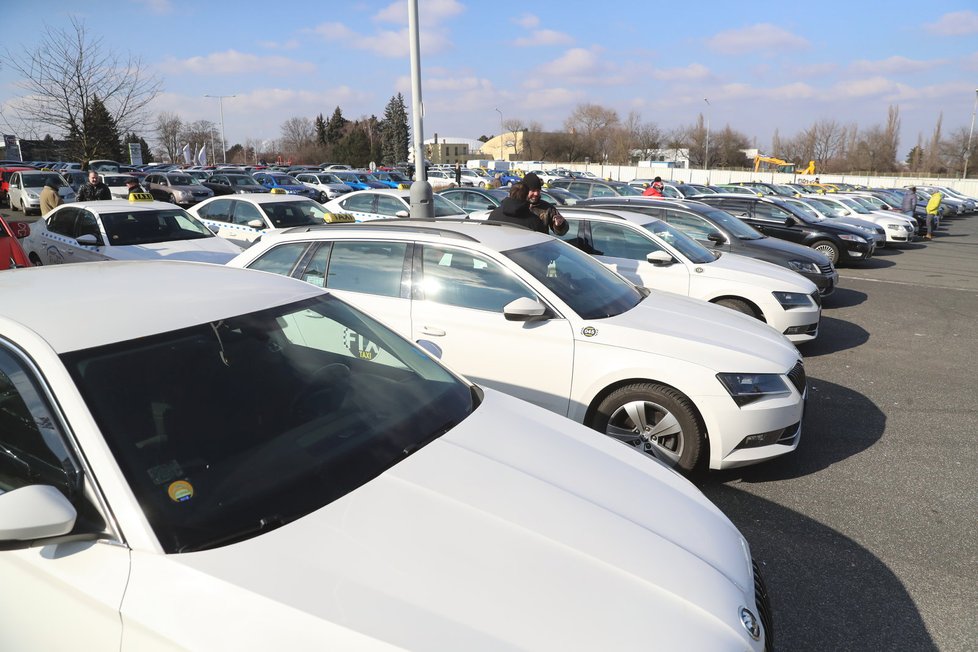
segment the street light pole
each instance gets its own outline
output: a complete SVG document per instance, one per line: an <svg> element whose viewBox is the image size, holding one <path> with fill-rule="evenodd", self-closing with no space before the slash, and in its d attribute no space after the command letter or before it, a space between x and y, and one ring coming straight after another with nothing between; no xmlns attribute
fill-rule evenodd
<svg viewBox="0 0 978 652"><path fill-rule="evenodd" d="M219 99L221 126L222 148L223 163L227 164L226 154L227 150L226 146L223 107L223 99L236 97L236 95L205 95L205 97Z"/></svg>
<svg viewBox="0 0 978 652"><path fill-rule="evenodd" d="M709 149L710 127L710 120L709 109L711 105L708 99L704 97L704 101L708 107L706 118L706 130L705 145L704 166L704 170L708 170L709 162Z"/></svg>
<svg viewBox="0 0 978 652"><path fill-rule="evenodd" d="M499 114L500 122L500 132L499 136L500 142L500 160L505 160L504 140L503 131L504 133L503 119L503 115L500 109L496 106L495 111Z"/></svg>
<svg viewBox="0 0 978 652"><path fill-rule="evenodd" d="M410 216L414 218L434 218L433 194L431 185L427 178L427 172L425 168L423 125L423 103L421 93L420 46L418 0L408 0L409 42L412 91L412 115L414 147L415 179L410 188Z"/></svg>
<svg viewBox="0 0 978 652"><path fill-rule="evenodd" d="M964 169L962 178L965 179L967 176L967 169L970 158L972 138L974 130L976 111L978 111L978 89L975 90L976 96L975 103L972 114L971 125L969 132L969 135L967 143L967 147L964 165Z"/></svg>

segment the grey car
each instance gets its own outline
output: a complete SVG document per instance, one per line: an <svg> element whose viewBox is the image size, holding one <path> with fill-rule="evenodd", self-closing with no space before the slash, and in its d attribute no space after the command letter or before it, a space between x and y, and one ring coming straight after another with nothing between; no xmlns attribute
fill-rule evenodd
<svg viewBox="0 0 978 652"><path fill-rule="evenodd" d="M185 173L169 172L171 173L154 173L147 176L144 181L144 188L157 200L172 203L182 207L188 207L214 196L214 192L200 184L196 179Z"/></svg>

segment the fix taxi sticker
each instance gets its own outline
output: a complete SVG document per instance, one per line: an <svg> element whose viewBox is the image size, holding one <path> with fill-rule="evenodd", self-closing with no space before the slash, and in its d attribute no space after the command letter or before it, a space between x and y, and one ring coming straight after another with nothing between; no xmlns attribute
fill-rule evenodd
<svg viewBox="0 0 978 652"><path fill-rule="evenodd" d="M167 490L169 497L175 502L184 502L190 500L194 494L193 486L188 482L184 480L180 480L171 483Z"/></svg>

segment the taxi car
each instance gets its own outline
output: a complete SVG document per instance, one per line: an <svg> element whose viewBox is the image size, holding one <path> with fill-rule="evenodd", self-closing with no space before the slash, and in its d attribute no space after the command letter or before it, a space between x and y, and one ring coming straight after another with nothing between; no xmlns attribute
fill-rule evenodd
<svg viewBox="0 0 978 652"><path fill-rule="evenodd" d="M700 652L765 650L773 634L767 594L747 542L728 518L689 482L658 464L561 417L458 377L409 342L319 287L274 275L210 265L158 261L15 270L0 275L0 573L0 613L11 626L0 628L1 650L231 651L252 650L596 650L637 651L655 648ZM51 315L86 315L84 320L51 319Z"/></svg>
<svg viewBox="0 0 978 652"><path fill-rule="evenodd" d="M410 214L411 191L407 189L373 189L352 192L323 204L330 213L345 213L352 214L357 222L389 218L407 218ZM465 217L467 212L437 192L433 196L434 217Z"/></svg>
<svg viewBox="0 0 978 652"><path fill-rule="evenodd" d="M329 289L382 320L410 340L423 341L450 366L479 383L499 389L591 427L683 471L732 468L771 459L797 449L807 388L802 358L794 345L779 332L751 317L701 300L638 287L570 244L527 229L478 220L433 219L302 227L271 232L227 264L289 275Z"/></svg>
<svg viewBox="0 0 978 652"><path fill-rule="evenodd" d="M223 264L240 252L240 247L214 235L206 226L181 208L170 203L153 201L149 194L133 194L129 200L110 200L63 204L32 225L31 233L22 243L32 264L37 265L115 260L173 259Z"/></svg>
<svg viewBox="0 0 978 652"><path fill-rule="evenodd" d="M697 298L744 313L763 321L794 342L808 342L817 338L821 311L821 297L815 284L793 271L763 261L708 249L663 220L633 211L595 208L562 208L561 213L570 227L561 238L588 253L635 284Z"/></svg>
<svg viewBox="0 0 978 652"><path fill-rule="evenodd" d="M267 194L248 194L215 197L191 208L189 212L200 220L218 235L242 247L246 247L259 238L265 230L315 224L353 222L354 216L347 214L330 212L317 202L306 198L281 193L274 190Z"/></svg>
<svg viewBox="0 0 978 652"><path fill-rule="evenodd" d="M15 222L12 226L5 221L2 215L0 215L0 270L32 266L19 241L30 234L30 225L25 222Z"/></svg>

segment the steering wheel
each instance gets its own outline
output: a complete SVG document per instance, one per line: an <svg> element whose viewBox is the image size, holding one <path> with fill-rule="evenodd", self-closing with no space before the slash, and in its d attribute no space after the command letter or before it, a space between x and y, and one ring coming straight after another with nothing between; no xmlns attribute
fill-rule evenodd
<svg viewBox="0 0 978 652"><path fill-rule="evenodd" d="M336 410L341 406L350 388L350 368L343 363L330 363L318 369L310 376L306 385L300 389L288 405L288 415L302 419L313 418L327 414Z"/></svg>

